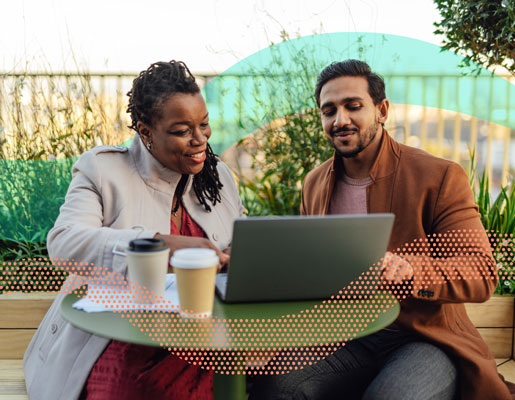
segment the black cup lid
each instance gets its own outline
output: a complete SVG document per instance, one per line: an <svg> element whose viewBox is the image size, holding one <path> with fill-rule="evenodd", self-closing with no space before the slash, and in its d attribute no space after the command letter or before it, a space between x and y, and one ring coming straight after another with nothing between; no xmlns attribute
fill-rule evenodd
<svg viewBox="0 0 515 400"><path fill-rule="evenodd" d="M160 251L168 247L165 244L164 240L156 238L143 238L141 239L134 239L129 242L129 250L137 252L147 252Z"/></svg>

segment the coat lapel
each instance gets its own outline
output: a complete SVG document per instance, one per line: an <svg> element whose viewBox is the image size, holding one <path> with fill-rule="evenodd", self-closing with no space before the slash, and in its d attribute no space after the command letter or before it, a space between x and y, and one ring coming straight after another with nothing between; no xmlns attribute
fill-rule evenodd
<svg viewBox="0 0 515 400"><path fill-rule="evenodd" d="M392 211L392 200L397 169L400 158L400 150L397 144L388 134L386 130L383 130L383 135L379 152L377 157L370 171L370 176L373 182L367 189L367 209L368 213L383 213Z"/></svg>
<svg viewBox="0 0 515 400"><path fill-rule="evenodd" d="M325 177L325 180L322 186L321 207L316 207L322 211L322 215L326 215L329 213L329 209L331 197L335 186L336 174L335 170L340 167L341 160L337 157L333 157L333 162Z"/></svg>

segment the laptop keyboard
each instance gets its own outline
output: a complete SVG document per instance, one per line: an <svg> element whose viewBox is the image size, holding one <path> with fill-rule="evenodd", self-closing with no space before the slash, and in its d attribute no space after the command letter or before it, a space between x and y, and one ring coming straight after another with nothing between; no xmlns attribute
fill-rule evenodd
<svg viewBox="0 0 515 400"><path fill-rule="evenodd" d="M216 275L216 287L223 298L224 298L226 293L227 285L228 278L227 273L220 273Z"/></svg>

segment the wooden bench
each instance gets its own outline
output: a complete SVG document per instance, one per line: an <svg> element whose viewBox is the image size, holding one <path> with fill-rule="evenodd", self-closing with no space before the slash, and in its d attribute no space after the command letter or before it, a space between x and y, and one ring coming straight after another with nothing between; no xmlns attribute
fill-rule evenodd
<svg viewBox="0 0 515 400"><path fill-rule="evenodd" d="M26 348L39 324L55 297L55 293L15 293L0 295L0 400L18 400L27 399L22 363L22 359ZM467 304L466 308L471 319L489 346L496 359L499 371L510 381L515 382L514 339L514 309L515 301L513 297L507 297L493 296L488 302L480 304Z"/></svg>
<svg viewBox="0 0 515 400"><path fill-rule="evenodd" d="M492 296L486 303L467 303L466 307L468 315L489 347L496 360L498 366L498 370L508 381L515 382L515 363L514 359L515 341L515 323L514 314L515 298L511 296Z"/></svg>
<svg viewBox="0 0 515 400"><path fill-rule="evenodd" d="M22 361L26 349L37 328L56 296L56 293L11 293L0 295L0 400L15 400L28 399L26 392Z"/></svg>

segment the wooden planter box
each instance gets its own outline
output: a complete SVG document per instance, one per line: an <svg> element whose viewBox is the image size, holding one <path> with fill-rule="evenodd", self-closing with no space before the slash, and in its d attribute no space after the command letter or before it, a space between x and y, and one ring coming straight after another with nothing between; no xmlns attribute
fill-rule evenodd
<svg viewBox="0 0 515 400"><path fill-rule="evenodd" d="M13 399L28 400L25 390L25 384L22 363L22 358L27 345L44 315L55 297L55 293L35 293L31 294L15 293L0 296L0 399ZM515 361L513 361L514 325L514 297L508 296L493 296L490 300L484 303L469 303L465 305L469 316L488 345L497 360L498 371L511 381L515 381Z"/></svg>
<svg viewBox="0 0 515 400"><path fill-rule="evenodd" d="M35 293L12 293L0 295L0 360L18 360L22 359L28 345L40 323L56 296L56 293L49 293L37 292Z"/></svg>
<svg viewBox="0 0 515 400"><path fill-rule="evenodd" d="M486 303L466 303L465 306L468 314L472 322L477 328L483 338L488 345L495 358L500 359L509 359L513 358L514 350L514 312L515 298L512 296L493 295Z"/></svg>

